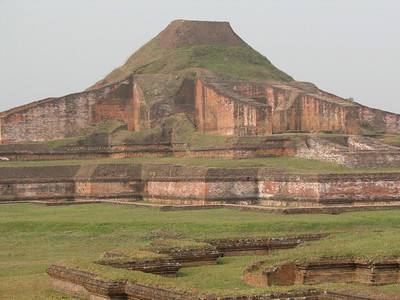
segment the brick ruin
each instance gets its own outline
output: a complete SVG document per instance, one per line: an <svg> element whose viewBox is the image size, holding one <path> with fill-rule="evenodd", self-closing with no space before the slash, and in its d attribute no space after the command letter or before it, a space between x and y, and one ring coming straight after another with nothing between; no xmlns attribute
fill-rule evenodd
<svg viewBox="0 0 400 300"><path fill-rule="evenodd" d="M183 79L176 76L158 75L136 75L116 84L59 98L51 98L36 102L4 112L0 114L0 143L28 142L67 138L80 135L83 129L93 123L110 119L122 119L126 124L128 130L139 131L159 126L163 118L179 113L186 114L199 132L228 136L243 136L266 135L279 132L339 132L349 134L359 134L363 119L380 132L400 134L400 115L369 108L340 98L322 91L311 84L298 82L266 82L233 78L204 70L198 70L196 78ZM174 79L178 85L178 92L171 94L165 91L166 97L154 96L153 90L144 83L150 77L160 85L167 84Z"/></svg>
<svg viewBox="0 0 400 300"><path fill-rule="evenodd" d="M256 136L288 131L293 132L340 132L348 134L359 134L362 124L366 122L378 132L400 134L400 115L366 107L321 90L311 83L294 81L291 77L275 67L263 56L262 62L269 71L268 80L238 78L199 67L197 63L185 65L183 73L179 68L170 72L158 71L148 73L140 71L153 61L151 57L155 55L170 55L174 50L196 45L203 46L235 47L242 49L252 49L241 38L237 36L227 22L215 22L176 20L161 32L158 36L129 58L126 64L118 68L86 91L57 98L50 98L35 102L0 113L0 143L44 141L79 136L84 128L91 124L110 119L120 119L124 121L128 131L140 131L157 127L165 117L180 113L186 114L199 132L227 136Z"/></svg>
<svg viewBox="0 0 400 300"><path fill-rule="evenodd" d="M271 294L263 294L232 296L215 296L211 293L204 295L197 296L191 293L145 284L127 279L114 280L106 279L95 271L88 271L83 268L54 264L47 269L47 273L51 276L53 290L87 299L161 299L224 300L239 300L283 299L294 300L298 299L319 300L338 299L347 300L378 299L367 294L361 295L356 293L314 290L309 290L294 292L283 292ZM109 267L140 271L168 277L173 275L181 267L205 266L216 264L217 257L244 255L266 255L273 251L293 248L306 241L313 241L321 239L325 235L307 235L281 238L253 238L234 240L216 240L210 241L210 245L195 249L176 248L162 253L167 253L169 257L153 259L130 260L128 255L112 252L102 255L108 258L107 262L98 261L94 263ZM330 260L316 263L288 264L264 271L260 274L256 273L262 266L262 261L247 268L244 272L243 280L250 285L260 287L271 285L288 285L296 283L311 284L329 282L358 282L370 284L386 284L399 281L399 263L395 260L371 263L348 261L334 261ZM381 295L379 299L386 299Z"/></svg>
<svg viewBox="0 0 400 300"><path fill-rule="evenodd" d="M292 174L281 171L262 168L245 168L231 169L183 166L177 165L108 164L90 165L23 167L0 167L0 201L10 203L18 201L50 201L54 202L71 201L109 201L130 203L140 201L169 204L212 205L225 204L290 206L299 207L319 207L345 205L364 207L368 205L380 206L400 204L400 173L316 174Z"/></svg>
<svg viewBox="0 0 400 300"><path fill-rule="evenodd" d="M262 269L262 262L254 265L245 270L244 275L244 279L249 285L262 287L274 285L292 285L297 284L308 285L322 283L342 283L359 282L364 284L377 285L397 283L400 279L400 261L395 258L378 262L361 261L342 258L336 259L327 259L319 261L303 263L290 263L284 264L270 268ZM262 273L257 275L257 271Z"/></svg>
<svg viewBox="0 0 400 300"><path fill-rule="evenodd" d="M140 60L156 54L169 55L175 50L195 45L205 46L236 47L243 49L252 49L234 33L229 23L175 20L153 40L132 56L125 64L85 91L58 98L50 98L35 102L0 113L0 144L27 143L77 137L89 126L107 120L122 120L124 125L118 129L134 132L145 131L162 127L162 134L146 144L127 140L113 144L107 134L98 134L104 138L93 138L86 141L86 145L59 149L43 149L43 145L29 144L28 148L18 152L18 147L0 147L0 156L17 160L150 156L226 157L232 158L278 156L288 155L336 162L351 167L398 167L400 163L400 150L370 139L357 137L365 126L379 133L400 134L400 115L367 107L321 90L311 83L294 81L290 76L277 69L264 56L263 61L271 71L271 80L237 78L194 65L187 65L184 70L176 70L169 72L140 72L148 65ZM247 144L215 147L203 144L201 148L194 148L190 145L175 143L173 134L161 126L167 117L184 115L196 131L204 134L245 138L259 136L265 137L265 142L260 145ZM327 133L344 134L343 140L331 138L323 139L312 136L301 139L287 136L288 132L293 134L300 133Z"/></svg>

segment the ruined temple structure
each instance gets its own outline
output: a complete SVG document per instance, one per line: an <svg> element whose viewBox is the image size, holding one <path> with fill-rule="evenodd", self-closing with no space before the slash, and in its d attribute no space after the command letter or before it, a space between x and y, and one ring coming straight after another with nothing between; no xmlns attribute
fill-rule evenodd
<svg viewBox="0 0 400 300"><path fill-rule="evenodd" d="M370 108L323 91L311 83L293 81L291 77L273 66L267 59L252 49L239 37L233 31L228 22L212 22L176 20L137 52L122 66L85 91L57 98L50 98L35 102L0 113L0 143L29 142L68 138L81 135L83 129L89 125L103 120L120 119L124 121L128 131L140 131L159 127L164 118L177 114L185 114L200 133L228 136L253 136L287 132L331 132L358 135L362 124L366 122L379 132L400 134L400 115Z"/></svg>

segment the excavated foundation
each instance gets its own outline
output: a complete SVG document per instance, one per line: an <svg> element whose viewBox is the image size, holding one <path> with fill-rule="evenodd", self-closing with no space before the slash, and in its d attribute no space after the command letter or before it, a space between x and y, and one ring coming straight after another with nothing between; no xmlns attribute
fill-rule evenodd
<svg viewBox="0 0 400 300"><path fill-rule="evenodd" d="M115 268L128 269L126 270L139 271L169 277L174 277L179 270L182 266L179 263L172 259L148 259L137 261L128 259L127 261L121 262L116 261L114 262L100 262L97 264L108 266Z"/></svg>
<svg viewBox="0 0 400 300"><path fill-rule="evenodd" d="M353 293L346 293L327 291L310 290L299 292L290 292L284 293L219 297L209 295L205 297L125 280L108 280L96 273L60 265L53 265L48 268L47 272L51 277L53 289L71 295L93 300L117 299L136 300L145 300L156 299L171 300L175 299L182 300L258 300L275 299L298 300L332 300L336 299L347 300L376 300L381 299ZM355 281L371 284L385 284L399 281L399 261L388 261L376 263L370 263L339 260L302 264L285 264L273 269L264 270L261 274L257 275L257 271L262 268L262 261L248 268L244 273L244 279L249 285L261 287L272 285L310 284L326 282L351 282ZM276 250L293 248L303 242L321 239L325 235L308 235L285 238L251 239L231 240L217 240L211 241L212 247L208 247L196 249L185 249L161 250L155 252L169 255L171 259L163 259L143 260L139 263L128 262L118 264L108 263L108 266L142 271L162 275L161 269L155 268L156 261L160 261L160 265L166 261L170 263L174 261L176 266L195 266L215 264L218 256L251 255L267 254ZM119 253L108 252L102 257L121 257ZM150 265L146 271L146 263Z"/></svg>
<svg viewBox="0 0 400 300"><path fill-rule="evenodd" d="M214 247L207 247L209 248L189 249L183 249L161 250L155 252L157 253L164 254L170 256L173 260L177 262L183 267L192 267L209 265L213 265L217 264L217 260L222 254Z"/></svg>
<svg viewBox="0 0 400 300"><path fill-rule="evenodd" d="M348 259L338 259L334 260L324 260L316 262L283 264L277 267L265 269L260 274L260 268L262 271L262 262L257 263L245 270L244 275L245 282L252 286L262 287L274 285L312 284L327 283L342 283L357 282L365 284L377 284L377 285L394 283L400 281L400 260L389 260L377 262L370 262L356 261Z"/></svg>
<svg viewBox="0 0 400 300"><path fill-rule="evenodd" d="M383 298L375 298L349 293L339 293L328 291L321 291L311 290L300 292L293 292L269 294L265 294L246 296L247 295L236 296L218 297L210 295L204 297L187 294L167 289L122 280L116 281L106 280L99 278L97 274L83 271L82 270L52 265L47 272L52 278L52 284L53 288L61 292L87 299L94 300L123 300L152 300L156 299L169 300L264 300L271 299L302 300L377 300Z"/></svg>
<svg viewBox="0 0 400 300"><path fill-rule="evenodd" d="M221 254L221 256L228 256L251 255L266 255L274 251L278 250L289 249L297 247L298 245L307 241L315 241L327 236L323 234L314 234L312 235L298 236L294 237L276 238L253 238L233 240L226 239L214 240L210 242Z"/></svg>

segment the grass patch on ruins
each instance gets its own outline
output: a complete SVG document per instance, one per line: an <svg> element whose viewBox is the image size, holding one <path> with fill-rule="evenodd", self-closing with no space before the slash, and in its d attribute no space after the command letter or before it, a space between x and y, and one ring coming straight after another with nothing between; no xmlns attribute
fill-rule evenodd
<svg viewBox="0 0 400 300"><path fill-rule="evenodd" d="M40 143L45 145L50 149L54 149L54 148L66 146L71 145L76 145L78 141L81 138L77 137L72 137L74 138L69 138L52 140L44 142L42 142Z"/></svg>
<svg viewBox="0 0 400 300"><path fill-rule="evenodd" d="M192 68L204 68L236 77L268 80L285 81L291 81L294 79L282 71L273 66L269 60L249 46L198 45L188 46L168 50L158 47L159 37L158 35L142 47L129 58L125 64L115 70L105 77L103 84L107 84L114 83L123 79L132 74L184 74Z"/></svg>
<svg viewBox="0 0 400 300"><path fill-rule="evenodd" d="M304 257L312 258L318 255L344 254L369 259L376 259L391 255L399 255L400 214L398 210L354 212L337 215L281 215L256 212L243 212L225 209L194 211L161 212L156 210L99 204L50 207L33 204L5 204L0 206L0 294L7 299L74 299L51 291L49 278L45 274L46 268L53 263L61 261L97 261L102 253L116 249L127 251L134 249L143 249L153 241L163 239L169 239L174 242L181 239L183 245L189 240L202 241L219 238L267 237L290 236L309 233L332 233L336 234L323 241L304 244L301 248L277 253L274 261ZM204 290L217 293L253 293L277 291L281 288L256 289L245 285L241 280L243 269L259 259L259 257L230 257L221 259L218 265L210 267L186 268L182 269L177 278L169 279L167 285L188 288L198 292ZM139 273L137 280L161 285L165 280L154 275ZM370 288L380 291L400 293L400 284L395 284L390 286ZM350 284L342 288L353 288Z"/></svg>
<svg viewBox="0 0 400 300"><path fill-rule="evenodd" d="M167 157L132 157L134 158L113 159L115 158L93 159L71 160L26 161L17 161L1 162L0 167L44 166L63 165L107 164L127 164L132 163L155 164L175 164L193 166L228 168L268 168L282 171L290 173L314 173L318 174L341 173L359 173L400 172L400 168L387 168L365 169L359 169L347 168L339 164L314 160L292 157L279 157L259 158L237 159L209 158L189 158Z"/></svg>
<svg viewBox="0 0 400 300"><path fill-rule="evenodd" d="M338 233L333 234L319 241L307 242L300 245L296 248L283 251L274 252L265 259L265 267L272 267L281 264L295 261L301 263L341 258L350 259L367 262L378 262L387 258L400 257L400 239L398 238L400 231L397 227L397 229L362 231L354 231Z"/></svg>
<svg viewBox="0 0 400 300"><path fill-rule="evenodd" d="M396 135L386 134L382 136L381 135L380 140L381 140L385 143L389 144L393 146L397 146L400 147L400 135Z"/></svg>

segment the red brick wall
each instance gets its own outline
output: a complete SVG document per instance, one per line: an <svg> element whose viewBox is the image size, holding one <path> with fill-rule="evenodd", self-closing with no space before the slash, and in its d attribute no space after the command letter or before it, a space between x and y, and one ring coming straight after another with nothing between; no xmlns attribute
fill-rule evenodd
<svg viewBox="0 0 400 300"><path fill-rule="evenodd" d="M95 101L97 94L96 92L86 92L84 93L74 94L48 101L42 101L38 102L34 105L25 106L8 111L2 118L2 122L1 139L3 143L11 142L44 141L54 139L59 139L67 137L77 136L81 134L80 130L89 124L90 120L90 107Z"/></svg>
<svg viewBox="0 0 400 300"><path fill-rule="evenodd" d="M399 174L391 174L331 174L309 175L271 175L263 179L261 175L258 182L259 198L262 203L271 204L301 206L313 205L346 204L360 205L371 204L392 204L400 202L400 179Z"/></svg>
<svg viewBox="0 0 400 300"><path fill-rule="evenodd" d="M259 104L255 101L248 101L230 96L225 95L211 86L205 85L201 80L197 80L196 87L196 125L199 131L206 133L229 136L230 135L255 135L268 134L272 133L270 108L266 105Z"/></svg>
<svg viewBox="0 0 400 300"><path fill-rule="evenodd" d="M101 89L69 95L63 97L47 99L33 103L4 112L0 114L0 143L22 142L41 141L78 136L82 134L81 130L89 124L103 120L112 119L121 119L126 122L129 130L137 131L149 128L150 121L146 112L146 107L143 93L139 86L135 83L133 77L122 82Z"/></svg>
<svg viewBox="0 0 400 300"><path fill-rule="evenodd" d="M134 201L140 199L157 202L202 204L207 203L224 203L247 204L258 203L267 204L301 206L335 205L398 204L400 200L400 173L342 174L287 174L264 169L247 168L235 169L188 167L173 165L157 165L123 164L121 165L98 165L38 167L0 168L0 201L35 200L45 199L54 200L68 200L79 199L96 200L101 199Z"/></svg>
<svg viewBox="0 0 400 300"><path fill-rule="evenodd" d="M290 85L280 84L281 85L255 82L253 83L235 83L231 88L239 94L270 106L271 108L273 124L273 131L342 131L352 134L357 134L359 130L358 113L358 106L355 104L342 99L334 95L315 89L321 93L311 94L306 91L294 87Z"/></svg>
<svg viewBox="0 0 400 300"><path fill-rule="evenodd" d="M379 131L381 131L389 133L400 134L400 115L384 111L363 106L360 106L360 119L368 121L373 127Z"/></svg>
<svg viewBox="0 0 400 300"><path fill-rule="evenodd" d="M93 122L102 119L95 116L98 111L102 111L104 116L121 118L130 122L132 129L132 108L129 112L126 106L133 106L130 95L136 94L139 100L142 96L140 89L134 87L137 91L134 93L127 88L131 82L127 82L118 83L101 89L73 94L58 98L52 98L39 101L4 112L0 114L1 121L0 140L3 143L41 141L78 136L82 134L81 130ZM101 110L93 110L93 105L98 102L105 105L108 101L114 105L108 105Z"/></svg>
<svg viewBox="0 0 400 300"><path fill-rule="evenodd" d="M144 129L148 129L148 125L149 121L146 115L142 113L145 107L144 96L142 91L139 86L135 83L133 78L131 77L120 84L117 88L97 99L92 108L91 116L92 114L91 122L94 123L104 120L115 119L122 119L127 125L128 130L133 131L139 131Z"/></svg>

